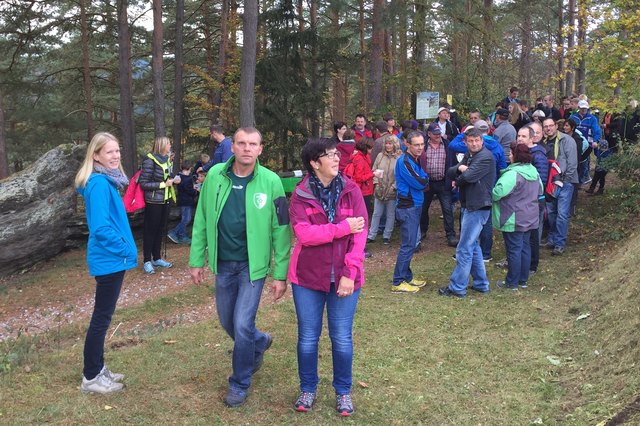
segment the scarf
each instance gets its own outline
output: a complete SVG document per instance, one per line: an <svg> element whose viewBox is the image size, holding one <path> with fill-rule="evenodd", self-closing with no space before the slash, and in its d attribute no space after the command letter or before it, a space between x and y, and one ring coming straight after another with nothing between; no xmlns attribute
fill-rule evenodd
<svg viewBox="0 0 640 426"><path fill-rule="evenodd" d="M326 214L330 223L333 223L335 217L338 198L343 189L343 181L340 175L333 179L330 184L326 188L314 173L309 174L309 175L309 182L312 193L321 204Z"/></svg>
<svg viewBox="0 0 640 426"><path fill-rule="evenodd" d="M116 185L117 189L120 190L127 186L129 182L126 176L121 172L119 168L113 169L109 169L105 167L98 163L94 163L94 172L105 175L112 179Z"/></svg>

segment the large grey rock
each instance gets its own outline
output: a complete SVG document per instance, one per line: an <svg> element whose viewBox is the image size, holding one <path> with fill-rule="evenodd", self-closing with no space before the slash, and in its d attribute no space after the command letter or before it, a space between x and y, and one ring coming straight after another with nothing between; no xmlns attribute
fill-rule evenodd
<svg viewBox="0 0 640 426"><path fill-rule="evenodd" d="M45 154L29 168L15 174L0 182L0 276L21 270L56 255L65 248L69 220L74 216L76 208L76 196L73 181L86 152L86 145L65 144L53 149Z"/></svg>

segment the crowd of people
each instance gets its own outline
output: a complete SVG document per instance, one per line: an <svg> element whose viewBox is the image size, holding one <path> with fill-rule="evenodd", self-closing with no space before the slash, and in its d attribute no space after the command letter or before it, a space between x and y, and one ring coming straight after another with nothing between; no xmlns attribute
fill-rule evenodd
<svg viewBox="0 0 640 426"><path fill-rule="evenodd" d="M333 363L333 383L338 414L352 416L353 322L361 289L365 282L364 259L376 255L373 248L379 233L385 246L389 244L395 227L399 226L399 247L390 286L393 293L416 293L427 284L410 269L413 256L426 242L430 226L429 207L436 196L440 204L446 245L454 247L456 264L447 285L438 289L441 296L464 298L469 290L485 294L493 289L526 289L530 275L538 271L541 247L548 247L556 257L565 253L569 220L574 212L577 190L589 182L588 194L602 193L607 169L605 158L615 151L602 135L599 123L590 112L587 98L577 100L575 112L554 108L552 96L543 96L541 107L530 112L517 97L516 87L485 120L479 111L471 111L465 126L450 105L442 105L435 120L421 125L415 120L404 120L398 126L390 113L372 127L363 114L358 114L350 128L344 120L334 123L334 137L309 139L300 152L306 175L287 199L279 176L258 162L263 146L260 130L250 127L239 128L230 139L218 125L211 128L211 136L219 143L211 156L203 155L195 165L185 160L178 175L171 174L170 139L157 138L152 152L143 161L140 182L146 201L142 264L146 273L173 265L161 256L159 243L171 199L181 207L181 222L167 234L174 243L190 244L190 275L195 284L204 282L206 265L214 272L217 314L222 327L233 340L232 370L224 403L232 408L245 404L252 381L275 338L255 326L259 302L269 273L274 301L282 297L291 283L298 328L297 356L300 393L294 404L296 411L311 411L317 398L319 342L326 308ZM87 250L88 269L97 281L94 311L85 342L82 392L106 394L122 390L123 375L111 372L104 362L104 340L126 271L137 266L137 251L118 192L128 183L121 166L118 140L106 133L98 133L90 142L86 158L76 178L76 186L85 199L90 234ZM485 265L492 260L494 230L501 232L506 252L504 279L490 284ZM593 180L590 176L589 159L593 150L597 161ZM191 238L186 232L195 211ZM458 228L454 212L460 203Z"/></svg>

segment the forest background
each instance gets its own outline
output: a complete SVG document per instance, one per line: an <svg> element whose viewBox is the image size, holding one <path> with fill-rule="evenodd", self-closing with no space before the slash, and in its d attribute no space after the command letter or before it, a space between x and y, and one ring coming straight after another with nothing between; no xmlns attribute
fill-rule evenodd
<svg viewBox="0 0 640 426"><path fill-rule="evenodd" d="M513 85L520 87L520 98L532 101L538 96L586 93L596 109L619 110L640 94L640 13L633 0L544 0L534 3L523 0L364 0L298 1L253 0L238 2L231 0L4 0L0 5L0 106L0 179L24 168L54 146L64 143L84 143L97 131L112 131L122 142L124 167L129 174L136 169L140 155L148 151L155 136L172 136L177 159L193 158L212 149L207 127L220 123L229 133L240 125L257 125L265 137L263 160L278 171L299 167L297 152L306 137L330 134L333 120L351 120L360 111L375 119L390 111L400 120L414 115L416 92L433 91L452 95L454 108L463 113L477 107L487 114Z"/></svg>

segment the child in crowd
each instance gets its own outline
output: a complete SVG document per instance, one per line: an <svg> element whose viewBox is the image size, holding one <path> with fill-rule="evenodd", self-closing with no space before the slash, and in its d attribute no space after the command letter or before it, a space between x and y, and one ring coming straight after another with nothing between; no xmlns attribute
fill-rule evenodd
<svg viewBox="0 0 640 426"><path fill-rule="evenodd" d="M608 143L606 140L602 140L594 151L597 159L594 176L592 181L588 190L584 191L587 193L597 195L601 195L604 191L605 181L605 177L609 170L602 164L604 159L610 156L611 152L609 149ZM599 189L594 193L595 187L599 182Z"/></svg>
<svg viewBox="0 0 640 426"><path fill-rule="evenodd" d="M201 171L197 172L196 180L194 184L194 190L196 191L195 200L196 200L195 204L197 204L197 199L198 201L200 190L201 192L202 185L206 177L207 173L207 172L201 170Z"/></svg>
<svg viewBox="0 0 640 426"><path fill-rule="evenodd" d="M177 203L181 210L181 221L175 228L168 232L168 236L171 241L177 244L190 244L191 240L187 235L186 229L192 218L195 203L194 200L196 193L191 175L192 165L190 161L185 160L181 166L181 173L175 177L180 179L177 188Z"/></svg>
<svg viewBox="0 0 640 426"><path fill-rule="evenodd" d="M209 155L205 153L201 153L198 162L197 160L192 170L196 171L206 164L210 161L210 157Z"/></svg>

